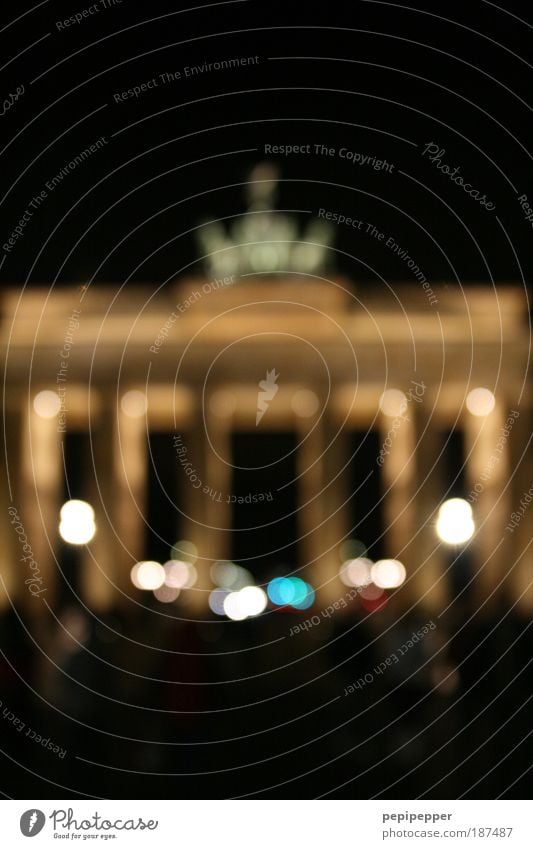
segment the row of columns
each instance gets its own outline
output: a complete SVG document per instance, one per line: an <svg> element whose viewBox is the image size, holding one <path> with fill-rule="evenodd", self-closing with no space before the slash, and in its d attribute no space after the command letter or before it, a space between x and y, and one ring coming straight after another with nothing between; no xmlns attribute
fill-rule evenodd
<svg viewBox="0 0 533 849"><path fill-rule="evenodd" d="M45 602L53 608L60 566L57 558L59 509L63 488L63 445L56 418L40 418L29 404L5 414L6 450L0 459L13 491L3 494L1 548L2 567L1 606L21 604L37 617ZM91 426L91 468L88 492L96 514L97 532L92 542L81 549L81 594L89 609L103 610L137 595L128 578L132 565L144 556L147 479L147 419L126 417L114 397L103 395ZM506 529L514 506L531 484L522 452L531 429L527 413L521 413L500 450L496 450L508 412L500 402L487 418L468 417L462 422L465 438L467 483L471 492L479 490L472 504L478 532L471 544L475 577L473 588L476 602L490 610L504 594L524 612L533 611L532 562L527 518L511 534ZM451 601L447 557L435 534L436 511L443 496L441 440L437 427L438 414L428 422L424 404L417 404L410 416L402 419L382 466L375 469L382 476L387 555L402 560L409 576L399 595L405 606L418 605L431 614L439 614ZM345 418L344 430L357 425L367 426L375 412L377 396L369 389L366 408L363 402L346 418L332 402L335 423L328 414L298 417L282 399L268 426L294 428L299 436L298 465L299 527L302 564L317 590L319 604L329 604L346 592L338 577L340 563L337 548L349 528L345 433L336 425ZM257 397L256 386L235 389L236 405L206 404L205 420L196 420L192 396L184 393L179 419L168 423L168 410L176 409L175 398L160 404L161 417L155 422L148 416L149 427L175 427L189 434L187 446L201 476L216 492L231 492L230 442L232 430L255 426L240 414L239 396ZM198 585L187 592L187 606L199 612L206 610L210 561L230 556L231 504L201 495L201 491L188 486L183 536L195 543L200 552ZM383 445L391 426L390 419L380 414L376 422ZM24 580L36 574L43 592L33 595ZM216 453L205 437L205 430L216 435ZM24 544L29 545L35 566L29 569ZM20 522L15 531L13 508Z"/></svg>

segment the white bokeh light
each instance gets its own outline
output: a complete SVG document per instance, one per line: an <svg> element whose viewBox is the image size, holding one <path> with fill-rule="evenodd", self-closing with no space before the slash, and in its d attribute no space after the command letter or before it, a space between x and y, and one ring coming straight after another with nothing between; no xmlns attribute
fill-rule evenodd
<svg viewBox="0 0 533 849"><path fill-rule="evenodd" d="M169 560L163 566L165 573L165 578L164 583L167 587L177 589L185 588L189 585L191 564L184 561L174 560Z"/></svg>
<svg viewBox="0 0 533 849"><path fill-rule="evenodd" d="M267 608L268 599L264 590L256 586L247 586L239 591L240 603L246 612L246 616L256 616L262 613Z"/></svg>
<svg viewBox="0 0 533 849"><path fill-rule="evenodd" d="M240 596L240 591L238 592L231 592L224 598L223 605L224 612L232 621L241 621L246 619L247 615L245 607Z"/></svg>
<svg viewBox="0 0 533 849"><path fill-rule="evenodd" d="M385 589L391 589L399 587L405 581L406 575L406 570L404 566L400 561L393 559L384 559L376 562L371 569L371 574L372 582L378 587Z"/></svg>
<svg viewBox="0 0 533 849"><path fill-rule="evenodd" d="M381 410L386 416L393 417L399 416L404 413L407 407L407 397L401 390L395 389L388 389L381 396L379 404Z"/></svg>
<svg viewBox="0 0 533 849"><path fill-rule="evenodd" d="M75 499L67 502L63 505L60 511L60 518L59 531L60 535L65 542L75 545L83 545L91 541L94 536L96 529L94 518L94 511L89 503Z"/></svg>
<svg viewBox="0 0 533 849"><path fill-rule="evenodd" d="M484 417L488 415L493 411L496 402L495 397L489 389L481 387L479 387L470 391L466 399L466 405L469 412L473 415L479 417Z"/></svg>
<svg viewBox="0 0 533 849"><path fill-rule="evenodd" d="M144 590L156 590L163 586L166 574L162 565L155 561L141 561L132 568L130 575L132 582L137 588Z"/></svg>
<svg viewBox="0 0 533 849"><path fill-rule="evenodd" d="M56 392L49 390L43 390L36 395L33 401L34 412L41 418L50 419L56 416L59 412L61 408L61 401L58 394Z"/></svg>
<svg viewBox="0 0 533 849"><path fill-rule="evenodd" d="M472 514L472 509L469 503L463 499L457 498L446 500L440 507L437 519L436 528L437 534L441 541L451 545L458 545L467 542L473 535L475 531L475 525Z"/></svg>
<svg viewBox="0 0 533 849"><path fill-rule="evenodd" d="M249 617L257 616L265 610L268 602L268 598L264 590L256 586L246 586L238 591L230 592L223 598L222 602L223 612L231 619L235 621L241 621ZM219 607L220 597L213 598L213 603ZM215 609L212 605L210 609Z"/></svg>
<svg viewBox="0 0 533 849"><path fill-rule="evenodd" d="M148 407L148 401L146 395L142 392L138 390L130 390L123 395L121 401L121 407L124 414L131 418L140 418L146 414Z"/></svg>
<svg viewBox="0 0 533 849"><path fill-rule="evenodd" d="M371 569L373 564L370 559L363 557L346 560L341 567L339 575L341 580L346 586L357 587L363 587L369 584L371 580Z"/></svg>

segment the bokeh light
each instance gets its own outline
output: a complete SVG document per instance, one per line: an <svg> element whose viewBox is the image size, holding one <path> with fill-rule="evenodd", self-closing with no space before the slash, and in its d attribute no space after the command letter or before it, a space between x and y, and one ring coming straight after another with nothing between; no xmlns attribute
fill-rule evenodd
<svg viewBox="0 0 533 849"><path fill-rule="evenodd" d="M292 598L291 605L296 607L300 605L305 599L307 595L307 586L305 582L301 579L296 577L291 577L287 579L291 582L293 589L293 593Z"/></svg>
<svg viewBox="0 0 533 849"><path fill-rule="evenodd" d="M84 501L73 499L65 503L60 510L60 517L59 532L63 540L68 543L76 545L82 545L90 542L96 532L96 528L94 520L94 511L90 504Z"/></svg>
<svg viewBox="0 0 533 849"><path fill-rule="evenodd" d="M268 601L267 596L262 588L255 586L247 586L236 592L228 592L219 588L218 593L226 593L222 599L220 595L213 595L218 591L214 590L211 596L215 596L210 600L211 609L217 612L220 605L220 601L222 601L223 612L231 619L235 621L241 621L247 618L260 615L266 608Z"/></svg>
<svg viewBox="0 0 533 849"><path fill-rule="evenodd" d="M273 604L280 606L289 604L293 601L295 592L295 587L289 578L285 577L278 577L271 580L267 586L267 591L268 597Z"/></svg>
<svg viewBox="0 0 533 849"><path fill-rule="evenodd" d="M148 407L148 401L146 395L142 392L138 390L130 390L123 395L121 401L121 407L124 414L131 418L140 418L146 414Z"/></svg>
<svg viewBox="0 0 533 849"><path fill-rule="evenodd" d="M312 586L309 583L305 582L305 594L303 594L299 601L293 600L292 606L299 610L304 610L310 608L313 604L315 600L315 592Z"/></svg>
<svg viewBox="0 0 533 849"><path fill-rule="evenodd" d="M224 598L223 605L224 612L228 618L234 621L241 621L247 618L246 608L240 596L240 591L238 592L231 592Z"/></svg>
<svg viewBox="0 0 533 849"><path fill-rule="evenodd" d="M231 392L224 390L221 390L214 392L210 399L209 405L212 412L219 417L224 418L230 417L234 412L237 405L237 401L235 395Z"/></svg>
<svg viewBox="0 0 533 849"><path fill-rule="evenodd" d="M218 587L225 588L232 588L238 577L238 567L233 563L229 561L217 561L211 566L210 574L213 581Z"/></svg>
<svg viewBox="0 0 533 849"><path fill-rule="evenodd" d="M371 583L366 586L359 589L359 596L363 599L370 601L374 601L382 597L384 593L384 589L375 585L374 583Z"/></svg>
<svg viewBox="0 0 533 849"><path fill-rule="evenodd" d="M194 543L188 540L180 540L174 544L171 550L171 559L188 562L189 563L194 564L198 557L198 548Z"/></svg>
<svg viewBox="0 0 533 849"><path fill-rule="evenodd" d="M363 557L359 557L344 562L341 567L339 574L340 579L346 586L355 587L363 587L370 583L371 579L371 569L373 564L370 559Z"/></svg>
<svg viewBox="0 0 533 849"><path fill-rule="evenodd" d="M193 587L197 583L198 579L198 572L196 568L193 564L189 563L185 565L187 565L188 569L188 578L186 583L183 588L187 589Z"/></svg>
<svg viewBox="0 0 533 849"><path fill-rule="evenodd" d="M342 542L339 547L339 555L342 562L353 559L366 556L367 550L366 545L361 540L355 539L347 539Z"/></svg>
<svg viewBox="0 0 533 849"><path fill-rule="evenodd" d="M454 498L446 501L440 507L437 519L436 528L437 534L441 541L451 545L458 545L467 542L473 535L475 531L475 524L473 519L471 506L466 500L458 498Z"/></svg>
<svg viewBox="0 0 533 849"><path fill-rule="evenodd" d="M164 583L167 587L177 589L182 589L188 586L190 579L191 564L184 561L174 560L168 560L163 566L165 573Z"/></svg>
<svg viewBox="0 0 533 849"><path fill-rule="evenodd" d="M382 413L390 417L396 417L404 413L407 407L407 397L400 389L388 389L381 396L379 404Z"/></svg>
<svg viewBox="0 0 533 849"><path fill-rule="evenodd" d="M159 601L163 603L171 603L178 599L181 591L177 588L171 587L164 584L160 587L156 588L153 592L154 597Z"/></svg>
<svg viewBox="0 0 533 849"><path fill-rule="evenodd" d="M493 411L496 402L495 397L489 389L483 387L479 387L470 391L466 399L466 405L469 412L473 415L479 417L483 417L488 415Z"/></svg>
<svg viewBox="0 0 533 849"><path fill-rule="evenodd" d="M388 596L385 591L381 590L381 595L376 597L370 598L361 597L360 601L361 605L364 609L370 613L376 612L383 608L388 602Z"/></svg>
<svg viewBox="0 0 533 849"><path fill-rule="evenodd" d="M155 590L163 586L165 579L165 571L162 565L155 561L139 561L132 569L130 575L132 582L138 589L147 590Z"/></svg>
<svg viewBox="0 0 533 849"><path fill-rule="evenodd" d="M315 594L314 590L310 584L298 577L294 576L287 577L277 577L271 580L267 586L267 593L268 597L272 603L278 606L285 606L289 605L298 609L306 609L312 605L315 598Z"/></svg>
<svg viewBox="0 0 533 849"><path fill-rule="evenodd" d="M225 615L224 604L225 599L230 593L230 591L221 587L217 587L209 593L208 602L209 606L213 613L219 616Z"/></svg>
<svg viewBox="0 0 533 849"><path fill-rule="evenodd" d="M406 570L404 566L400 561L393 559L384 559L376 562L371 568L370 573L372 581L376 586L385 589L390 589L399 587L405 581L406 575Z"/></svg>
<svg viewBox="0 0 533 849"><path fill-rule="evenodd" d="M211 578L216 585L225 589L238 590L255 583L252 574L246 569L230 561L216 561L211 568Z"/></svg>
<svg viewBox="0 0 533 849"><path fill-rule="evenodd" d="M255 586L247 586L239 591L240 603L246 612L246 616L257 616L265 610L268 602L267 596L262 588Z"/></svg>
<svg viewBox="0 0 533 849"><path fill-rule="evenodd" d="M308 418L314 415L318 409L319 405L319 399L315 393L306 389L300 389L292 395L291 404L292 409L297 416L304 418Z"/></svg>
<svg viewBox="0 0 533 849"><path fill-rule="evenodd" d="M50 419L56 416L59 412L61 408L61 401L58 394L56 392L49 390L43 390L36 395L33 401L34 412L41 418Z"/></svg>

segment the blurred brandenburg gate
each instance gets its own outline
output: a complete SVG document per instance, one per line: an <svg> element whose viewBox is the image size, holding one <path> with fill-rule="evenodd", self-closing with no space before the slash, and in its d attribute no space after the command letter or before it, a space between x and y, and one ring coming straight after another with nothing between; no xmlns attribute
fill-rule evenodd
<svg viewBox="0 0 533 849"><path fill-rule="evenodd" d="M477 531L469 546L473 597L488 610L503 597L523 611L533 611L533 555L529 547L529 515L510 532L510 516L531 484L531 458L526 458L532 420L531 386L527 386L528 330L525 296L519 288L432 286L435 302L430 304L421 285L357 289L350 280L310 273L290 273L206 275L163 285L98 285L4 290L1 301L1 345L5 367L4 394L3 504L1 514L2 605L13 604L38 616L44 598L53 608L60 578L58 518L68 476L64 453L65 439L73 432L87 435L83 490L94 508L97 532L91 542L80 548L80 596L91 609L103 610L139 594L129 580L134 562L151 557L145 534L150 433L162 432L181 439L194 473L182 485L184 496L180 533L198 547L198 582L179 602L198 615L207 609L211 561L232 556L231 497L213 497L213 493L233 494L232 433L290 431L296 438L298 561L290 566L303 571L316 589L318 603L329 603L346 591L339 579L339 542L350 535L348 461L350 431L377 432L381 453L370 461L380 479L384 520L383 543L386 554L404 562L408 576L397 595L401 606L417 605L434 614L451 600L450 553L434 534L437 511L447 492L443 434L455 430L463 436L464 497L470 496ZM46 593L29 593L27 560L11 521L10 506L16 509ZM489 387L495 395L495 407L483 417L469 411L464 400L474 387ZM272 369L279 377L266 413L258 420L258 385ZM401 417L383 404L384 392L393 389L409 399ZM172 473L184 479L183 451ZM275 469L270 490L276 498Z"/></svg>

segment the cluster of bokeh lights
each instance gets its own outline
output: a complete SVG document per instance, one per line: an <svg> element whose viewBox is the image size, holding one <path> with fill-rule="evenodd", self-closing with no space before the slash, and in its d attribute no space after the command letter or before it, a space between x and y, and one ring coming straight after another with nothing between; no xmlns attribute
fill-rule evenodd
<svg viewBox="0 0 533 849"><path fill-rule="evenodd" d="M252 574L245 568L230 561L216 561L211 568L211 579L218 586L210 593L208 603L212 612L219 616L225 616L234 621L239 621L260 615L267 607L268 599L263 589L255 585Z"/></svg>
<svg viewBox="0 0 533 849"><path fill-rule="evenodd" d="M152 591L155 598L162 603L170 603L177 600L182 590L192 588L198 580L198 573L194 564L198 553L193 543L184 540L176 543L171 550L171 559L162 564L156 561L146 560L137 562L131 570L130 577L132 584L138 589L146 591Z"/></svg>
<svg viewBox="0 0 533 849"><path fill-rule="evenodd" d="M374 562L366 556L366 546L358 540L346 540L341 545L339 551L342 562L339 572L340 579L347 586L357 589L361 602L365 608L370 609L381 606L387 602L386 590L393 590L399 588L404 582L406 578L406 569L402 562L396 559L382 559Z"/></svg>
<svg viewBox="0 0 533 849"><path fill-rule="evenodd" d="M267 593L270 600L274 605L281 607L289 606L298 610L305 610L313 605L315 598L315 592L311 585L299 577L293 576L286 577L277 577L271 580L267 587Z"/></svg>
<svg viewBox="0 0 533 849"><path fill-rule="evenodd" d="M234 621L241 621L247 618L258 616L265 611L269 603L274 607L304 610L308 608L314 603L315 593L310 584L300 578L293 576L273 578L266 586L266 590L256 585L252 574L245 568L230 561L217 561L211 568L211 578L217 586L209 595L209 607L216 615L225 616Z"/></svg>
<svg viewBox="0 0 533 849"><path fill-rule="evenodd" d="M269 602L275 607L307 610L315 602L315 591L309 583L296 576L274 577L264 589L255 585L252 574L245 568L229 561L217 561L212 565L211 576L215 587L209 595L209 606L213 613L237 621L262 614ZM406 569L398 559L384 559L374 562L367 557L364 543L349 538L342 543L339 550L342 562L338 576L346 586L356 588L362 601L386 603L387 597L385 591L399 588L406 580ZM164 603L174 602L183 590L193 587L197 582L198 574L194 564L198 555L196 545L183 539L172 547L169 560L163 564L150 560L140 561L133 566L130 577L134 586L140 590L153 592L156 599ZM453 498L443 502L439 509L436 524L436 534L442 542L454 546L468 542L476 531L471 505L462 498ZM87 502L75 499L65 502L60 511L59 533L63 540L72 545L84 545L91 541L96 531L94 510ZM489 389L478 387L468 392L465 408L474 416L487 417L495 409L496 399ZM398 389L386 389L379 400L380 412L389 417L401 416L409 403L405 393ZM43 390L34 397L33 404L35 414L44 419L56 417L61 408L61 400L55 391ZM131 418L145 416L148 406L147 395L137 390L130 390L121 397L122 413ZM302 406L299 415L311 415L316 411L315 396L302 390L294 401Z"/></svg>

